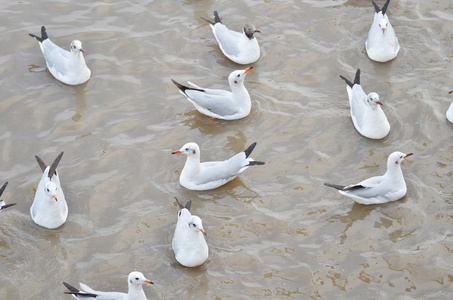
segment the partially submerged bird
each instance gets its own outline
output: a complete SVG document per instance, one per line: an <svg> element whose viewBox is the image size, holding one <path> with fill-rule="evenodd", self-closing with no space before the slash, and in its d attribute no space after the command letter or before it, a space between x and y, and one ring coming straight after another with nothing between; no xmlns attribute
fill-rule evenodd
<svg viewBox="0 0 453 300"><path fill-rule="evenodd" d="M214 11L214 22L201 17L205 21L209 22L210 26L222 52L229 59L239 64L250 64L256 62L260 56L260 47L254 33L260 33L260 31L256 29L254 25L248 24L245 25L242 33L230 30L221 22L217 11Z"/></svg>
<svg viewBox="0 0 453 300"><path fill-rule="evenodd" d="M30 209L31 218L36 224L49 229L54 229L59 227L66 222L68 214L68 208L60 182L60 178L56 169L64 152L61 152L54 161L51 166L47 166L38 156L35 156L36 159L43 172L41 179L36 190L34 200Z"/></svg>
<svg viewBox="0 0 453 300"><path fill-rule="evenodd" d="M453 123L453 102L452 102L449 107L446 113L446 116L448 120L449 121ZM453 91L452 89L449 93L449 94L453 93Z"/></svg>
<svg viewBox="0 0 453 300"><path fill-rule="evenodd" d="M142 288L142 284L146 283L153 284L150 280L146 279L144 275L140 272L135 271L128 274L128 293L114 292L103 292L94 290L88 286L84 284L80 283L81 290L80 290L65 282L63 283L70 292L64 292L65 294L69 294L78 299L87 299L110 300L147 300L146 296Z"/></svg>
<svg viewBox="0 0 453 300"><path fill-rule="evenodd" d="M208 257L208 246L204 237L206 234L202 224L202 220L197 216L190 214L191 199L184 205L175 197L176 200L180 209L177 222L172 241L172 248L174 252L176 260L182 265L188 267L195 267L204 263Z"/></svg>
<svg viewBox="0 0 453 300"><path fill-rule="evenodd" d="M251 145L245 150L224 161L218 161L204 162L200 163L200 147L195 143L191 142L186 144L179 150L173 151L172 154L183 154L187 156L187 159L179 179L181 185L186 188L192 190L210 190L221 186L232 180L244 171L250 166L257 165L263 165L265 162L255 161L249 157L256 145L256 142Z"/></svg>
<svg viewBox="0 0 453 300"><path fill-rule="evenodd" d="M377 93L373 92L366 95L360 84L360 69L358 69L355 76L354 83L351 82L340 74L340 77L347 83L346 87L349 99L351 119L357 131L364 136L371 139L381 139L387 136L390 130L390 125L385 114L381 108L382 104Z"/></svg>
<svg viewBox="0 0 453 300"><path fill-rule="evenodd" d="M0 213L3 209L16 205L16 203L7 204L2 200L0 200ZM0 189L0 197L1 197L5 189L8 184L8 182L5 182L3 186Z"/></svg>
<svg viewBox="0 0 453 300"><path fill-rule="evenodd" d="M243 118L249 115L251 110L251 100L248 92L244 85L244 80L247 73L253 68L251 67L244 70L238 70L234 71L229 75L228 80L232 92L219 89L206 89L189 82L193 87L188 87L181 84L172 79L172 81L179 89L181 94L185 96L195 107L199 112L213 118L228 120L234 120Z"/></svg>
<svg viewBox="0 0 453 300"><path fill-rule="evenodd" d="M387 0L381 10L377 4L373 1L372 1L375 11L374 19L368 34L368 37L366 41L366 50L369 57L371 59L378 62L386 62L394 59L397 55L400 48L396 35L386 13L390 0Z"/></svg>
<svg viewBox="0 0 453 300"><path fill-rule="evenodd" d="M380 204L398 200L406 195L407 189L403 174L401 168L401 162L409 156L413 155L413 153L406 154L401 152L394 152L389 155L387 162L387 170L385 174L381 176L376 176L362 181L356 184L345 186L327 183L324 184L327 186L332 187L338 190L340 194L347 196L351 198L358 203L367 205L372 204Z"/></svg>
<svg viewBox="0 0 453 300"><path fill-rule="evenodd" d="M82 43L78 40L73 40L70 45L70 51L64 50L52 42L47 35L45 26L42 26L41 31L41 37L29 33L29 35L39 41L39 44L45 59L47 67L52 75L57 79L62 82L69 85L78 85L87 82L91 75L91 70L86 65L83 54Z"/></svg>

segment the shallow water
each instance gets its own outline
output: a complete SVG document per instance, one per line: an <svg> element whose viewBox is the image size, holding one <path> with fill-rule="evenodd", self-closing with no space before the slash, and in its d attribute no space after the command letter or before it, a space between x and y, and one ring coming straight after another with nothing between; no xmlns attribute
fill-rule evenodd
<svg viewBox="0 0 453 300"><path fill-rule="evenodd" d="M125 291L127 273L138 269L156 284L143 287L149 299L448 299L452 297L453 265L453 186L453 127L444 116L452 100L452 47L453 5L451 1L392 1L387 12L400 41L401 51L394 61L382 64L367 59L364 44L374 11L370 1L208 1L43 1L1 2L0 46L0 180L10 182L1 199L19 204L0 215L0 294L2 299L70 299L61 282L86 283L95 289ZM212 121L197 112L169 80L190 80L202 86L224 88L229 72L243 68L222 56L208 25L199 17L212 18L212 10L218 10L224 23L237 30L249 21L263 32L258 36L263 54L245 80L252 99L252 114L241 121ZM179 185L178 180L185 158L169 154L191 140L202 148L202 160L221 160L245 149L251 142L258 141L252 157L267 165L250 168L239 178L216 190L204 192L188 191ZM324 186L323 182L352 183L385 172L387 155L396 150L415 153L402 164L408 187L407 196L399 201L377 206L362 206ZM45 230L32 222L28 213L41 175L34 154L49 164L61 150L66 151L58 167L69 208L68 223L55 230ZM368 140L356 132L350 119L346 90L340 74L352 79L357 68L362 70L362 85L366 92L378 91L391 126L389 137L379 141ZM27 33L39 34L41 25L46 25L50 39L67 49L72 39L81 39L92 77L88 83L73 87L57 82L47 70L38 45ZM193 199L192 212L202 218L211 252L209 260L200 268L188 269L177 264L170 246L178 211L174 196L184 201Z"/></svg>

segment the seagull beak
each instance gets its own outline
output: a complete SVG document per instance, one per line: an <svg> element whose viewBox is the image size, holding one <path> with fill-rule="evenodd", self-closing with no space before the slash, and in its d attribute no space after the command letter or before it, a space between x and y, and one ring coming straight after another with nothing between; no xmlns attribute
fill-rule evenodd
<svg viewBox="0 0 453 300"><path fill-rule="evenodd" d="M183 153L179 150L175 150L177 151L174 151L170 154L179 154Z"/></svg>
<svg viewBox="0 0 453 300"><path fill-rule="evenodd" d="M204 229L202 228L199 230L205 235L207 235Z"/></svg>
<svg viewBox="0 0 453 300"><path fill-rule="evenodd" d="M452 89L449 93L449 94L453 93L453 91Z"/></svg>
<svg viewBox="0 0 453 300"><path fill-rule="evenodd" d="M406 157L413 155L413 153L410 153L406 154L407 155L403 158L408 158Z"/></svg>
<svg viewBox="0 0 453 300"><path fill-rule="evenodd" d="M382 105L384 104L380 101L375 102L380 105Z"/></svg>
<svg viewBox="0 0 453 300"><path fill-rule="evenodd" d="M80 50L80 51L84 53L84 51L81 47Z"/></svg>
<svg viewBox="0 0 453 300"><path fill-rule="evenodd" d="M244 75L248 73L249 71L253 69L253 67L248 67L248 68L244 70L246 71L242 74Z"/></svg>
<svg viewBox="0 0 453 300"><path fill-rule="evenodd" d="M155 283L152 282L148 279L147 279L143 281L146 283L153 284Z"/></svg>
<svg viewBox="0 0 453 300"><path fill-rule="evenodd" d="M255 30L254 33L261 33L261 31L259 30Z"/></svg>
<svg viewBox="0 0 453 300"><path fill-rule="evenodd" d="M58 202L58 200L56 195L55 193L52 197Z"/></svg>

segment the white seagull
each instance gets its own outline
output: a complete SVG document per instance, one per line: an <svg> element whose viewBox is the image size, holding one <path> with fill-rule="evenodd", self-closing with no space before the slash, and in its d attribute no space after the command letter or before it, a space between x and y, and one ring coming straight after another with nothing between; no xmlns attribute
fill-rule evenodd
<svg viewBox="0 0 453 300"><path fill-rule="evenodd" d="M377 93L373 92L366 95L360 84L360 69L358 69L355 76L354 83L351 82L340 74L340 76L347 84L346 88L348 94L350 106L350 112L353 123L357 131L364 136L371 139L381 139L387 136L390 130L390 125L385 114L381 108L382 102L380 102L379 96Z"/></svg>
<svg viewBox="0 0 453 300"><path fill-rule="evenodd" d="M373 0L372 2L375 9L374 21L370 28L366 42L366 50L369 57L371 59L378 62L386 62L394 59L397 55L400 48L396 35L386 13L390 0L387 0L381 11L379 7Z"/></svg>
<svg viewBox="0 0 453 300"><path fill-rule="evenodd" d="M72 41L70 45L70 51L64 50L52 42L48 37L46 32L46 28L42 25L41 32L41 37L32 34L28 34L32 37L38 40L48 68L50 72L55 78L68 85L78 85L84 83L89 80L91 73L90 69L86 65L83 54L82 43L78 40Z"/></svg>
<svg viewBox="0 0 453 300"><path fill-rule="evenodd" d="M186 188L192 190L211 190L223 185L235 178L250 166L257 165L264 165L264 162L256 161L248 157L256 146L256 142L249 146L246 150L235 155L227 160L223 161L200 162L200 147L194 142L185 144L180 150L173 151L172 154L183 154L187 156L187 159L179 179L181 185Z"/></svg>
<svg viewBox="0 0 453 300"><path fill-rule="evenodd" d="M244 80L247 73L253 68L251 67L244 70L238 70L234 71L229 75L228 80L231 90L231 92L219 89L206 89L189 82L193 87L188 87L181 84L172 79L172 81L179 89L180 93L186 97L195 107L199 112L213 118L228 120L234 120L243 118L249 115L251 110L251 100L248 92L244 85Z"/></svg>
<svg viewBox="0 0 453 300"><path fill-rule="evenodd" d="M413 153L406 154L398 151L389 155L387 162L387 170L384 175L372 177L356 184L345 186L336 185L336 184L325 183L325 185L339 190L339 193L354 199L357 203L366 205L373 204L380 204L398 200L406 195L407 189L403 174L401 168L401 162L409 156L413 155Z"/></svg>
<svg viewBox="0 0 453 300"><path fill-rule="evenodd" d="M16 205L16 203L7 204L2 200L0 200L0 213L3 209ZM5 182L3 186L0 189L0 197L1 197L5 189L8 184L8 182Z"/></svg>
<svg viewBox="0 0 453 300"><path fill-rule="evenodd" d="M449 107L446 113L446 118L447 116L448 121L453 123L453 102L452 102ZM452 89L449 93L449 94L453 93L453 91Z"/></svg>
<svg viewBox="0 0 453 300"><path fill-rule="evenodd" d="M239 64L250 64L256 62L260 56L260 50L258 42L255 36L255 33L260 33L260 31L256 29L254 25L248 24L245 25L242 33L229 30L225 25L221 23L220 18L216 10L214 13L214 22L201 17L201 18L209 23L221 50L226 57Z"/></svg>
<svg viewBox="0 0 453 300"><path fill-rule="evenodd" d="M191 200L188 201L185 206L179 202L179 200L175 197L180 209L172 243L172 247L177 261L182 265L188 267L196 267L203 264L208 259L208 246L204 237L206 234L203 228L201 219L197 216L191 214L190 212Z"/></svg>
<svg viewBox="0 0 453 300"><path fill-rule="evenodd" d="M42 177L37 187L33 203L30 209L31 217L36 224L49 229L54 229L59 227L66 222L68 214L68 207L62 190L58 173L56 169L60 160L64 152L61 152L54 161L51 166L47 166L38 156L35 156L36 159L43 172Z"/></svg>
<svg viewBox="0 0 453 300"><path fill-rule="evenodd" d="M80 287L81 287L83 291L79 290L76 288L65 282L62 283L68 288L69 292L63 292L66 294L71 294L74 298L81 299L87 299L110 300L147 300L146 296L142 288L142 284L146 283L153 284L150 280L146 279L144 275L140 272L135 271L128 274L128 293L114 292L105 292L97 291L92 289L88 286L84 284L80 283Z"/></svg>

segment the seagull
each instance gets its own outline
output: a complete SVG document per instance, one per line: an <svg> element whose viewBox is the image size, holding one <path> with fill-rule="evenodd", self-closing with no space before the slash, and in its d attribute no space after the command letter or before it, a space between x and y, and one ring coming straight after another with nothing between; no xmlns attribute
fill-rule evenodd
<svg viewBox="0 0 453 300"><path fill-rule="evenodd" d="M250 166L257 165L264 165L264 162L256 161L248 157L256 146L256 142L251 145L244 151L237 154L225 161L213 161L200 163L200 147L195 143L191 142L186 144L179 150L173 151L172 154L183 154L188 156L184 167L181 173L179 181L182 186L190 190L211 190L223 185L235 178Z"/></svg>
<svg viewBox="0 0 453 300"><path fill-rule="evenodd" d="M2 200L0 200L0 213L3 209L16 205L16 203L7 204ZM8 182L5 182L3 186L0 189L0 198L3 193L5 189L8 184Z"/></svg>
<svg viewBox="0 0 453 300"><path fill-rule="evenodd" d="M256 29L254 25L248 24L245 25L242 33L229 30L225 25L221 23L220 18L216 10L214 13L214 22L201 17L201 18L209 23L221 50L226 57L239 64L250 64L256 62L260 56L260 50L258 42L255 36L255 33L260 33L260 31Z"/></svg>
<svg viewBox="0 0 453 300"><path fill-rule="evenodd" d="M228 120L234 120L243 118L249 115L251 110L251 100L248 92L244 85L244 80L247 73L254 67L250 67L244 70L238 70L234 71L229 75L228 80L231 90L231 92L219 89L204 89L190 82L188 83L194 87L188 87L181 84L172 79L172 82L179 88L179 92L187 98L195 107L199 112L213 118Z"/></svg>
<svg viewBox="0 0 453 300"><path fill-rule="evenodd" d="M82 43L78 40L72 41L70 45L70 51L64 50L52 42L47 35L45 26L41 26L41 37L29 33L29 35L39 41L39 44L46 61L46 64L50 72L55 78L68 85L78 85L84 83L89 80L91 73L90 69L86 65L83 54Z"/></svg>
<svg viewBox="0 0 453 300"><path fill-rule="evenodd" d="M196 267L201 265L208 259L208 247L204 235L206 235L202 225L202 220L197 216L190 214L191 199L184 205L175 197L180 209L172 243L172 247L177 261L182 265L188 267Z"/></svg>
<svg viewBox="0 0 453 300"><path fill-rule="evenodd" d="M448 120L449 121L453 123L453 102L452 102L449 107L446 113L446 116ZM449 94L453 93L453 91L452 89L449 93Z"/></svg>
<svg viewBox="0 0 453 300"><path fill-rule="evenodd" d="M66 222L68 214L68 209L60 182L59 176L56 169L64 152L61 152L54 161L51 166L47 166L38 156L35 156L36 159L43 172L42 177L37 187L33 203L30 209L31 217L36 224L49 229L54 229L59 227Z"/></svg>
<svg viewBox="0 0 453 300"><path fill-rule="evenodd" d="M96 291L84 284L80 283L80 287L84 290L82 291L76 288L65 282L62 282L70 292L63 292L66 294L71 294L74 298L81 299L88 299L111 300L147 300L146 296L142 288L142 284L146 283L155 284L144 277L144 276L141 272L133 271L128 276L128 293L114 292L106 292Z"/></svg>
<svg viewBox="0 0 453 300"><path fill-rule="evenodd" d="M346 88L348 94L350 106L350 112L353 123L357 131L364 136L371 139L381 139L387 136L390 130L390 125L385 114L381 108L382 104L377 93L373 92L366 95L360 84L360 69L358 69L355 76L354 83L351 82L340 74L340 76L347 84Z"/></svg>
<svg viewBox="0 0 453 300"><path fill-rule="evenodd" d="M369 31L367 40L366 41L366 50L369 57L371 59L378 62L386 62L394 59L397 55L400 48L396 35L386 13L390 0L387 0L381 10L377 4L373 0L372 2L376 12L374 16L374 20Z"/></svg>
<svg viewBox="0 0 453 300"><path fill-rule="evenodd" d="M387 170L384 175L372 177L356 184L345 186L336 185L336 184L325 183L325 185L339 190L339 193L354 199L357 203L366 205L373 204L380 204L398 200L406 195L407 189L403 174L401 168L401 162L406 158L414 154L412 153L407 154L396 151L389 155L387 162Z"/></svg>

